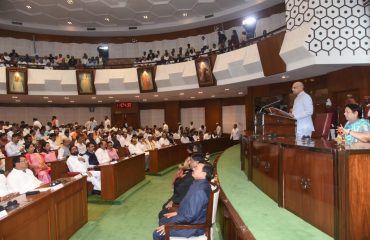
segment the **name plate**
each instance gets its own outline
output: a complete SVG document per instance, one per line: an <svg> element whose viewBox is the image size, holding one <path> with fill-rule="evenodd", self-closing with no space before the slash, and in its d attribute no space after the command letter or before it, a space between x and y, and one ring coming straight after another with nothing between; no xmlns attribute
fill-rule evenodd
<svg viewBox="0 0 370 240"><path fill-rule="evenodd" d="M0 212L0 219L5 217L8 216L7 211L5 210L1 211Z"/></svg>

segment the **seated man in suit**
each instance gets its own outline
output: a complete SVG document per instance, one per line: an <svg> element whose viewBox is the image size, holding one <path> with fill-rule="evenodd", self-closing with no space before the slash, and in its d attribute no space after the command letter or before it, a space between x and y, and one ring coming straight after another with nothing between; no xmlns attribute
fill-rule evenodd
<svg viewBox="0 0 370 240"><path fill-rule="evenodd" d="M206 223L207 209L209 198L211 191L211 187L210 182L213 177L213 169L212 165L205 163L198 163L193 169L192 175L194 180L189 189L185 197L181 202L179 207L177 211L165 214L163 218L160 219L159 224L160 225L153 233L153 240L165 240L165 232L164 225L168 223L189 224L201 224ZM171 236L176 236L189 238L189 237L202 235L205 232L201 229L185 229L181 230L172 230L170 233Z"/></svg>
<svg viewBox="0 0 370 240"><path fill-rule="evenodd" d="M78 155L78 150L76 146L72 146L70 151L72 155L68 157L67 164L69 171L74 172L78 172L82 174L86 174L87 176L87 181L91 182L94 186L94 190L99 191L101 191L101 178L100 171L93 171L89 170L88 165L88 160L87 160L83 157Z"/></svg>
<svg viewBox="0 0 370 240"><path fill-rule="evenodd" d="M8 191L13 192L18 192L22 194L28 191L31 191L43 184L42 181L38 180L33 173L28 167L28 163L25 157L23 156L17 156L13 157L13 167L14 167L7 177L7 183Z"/></svg>

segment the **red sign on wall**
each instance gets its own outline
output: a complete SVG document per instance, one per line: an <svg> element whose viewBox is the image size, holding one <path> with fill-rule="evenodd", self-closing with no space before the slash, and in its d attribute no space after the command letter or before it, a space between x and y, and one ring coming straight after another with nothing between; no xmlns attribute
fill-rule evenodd
<svg viewBox="0 0 370 240"><path fill-rule="evenodd" d="M132 108L132 102L120 102L116 104L116 108L124 109L128 109Z"/></svg>

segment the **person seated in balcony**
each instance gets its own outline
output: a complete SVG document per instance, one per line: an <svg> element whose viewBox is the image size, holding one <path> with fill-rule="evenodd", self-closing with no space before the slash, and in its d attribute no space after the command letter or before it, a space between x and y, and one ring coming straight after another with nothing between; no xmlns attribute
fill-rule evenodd
<svg viewBox="0 0 370 240"><path fill-rule="evenodd" d="M227 39L225 34L223 32L219 31L218 32L218 42L219 50L222 52L224 52Z"/></svg>
<svg viewBox="0 0 370 240"><path fill-rule="evenodd" d="M25 155L26 160L27 159L29 167L34 170L36 175L41 182L46 183L50 183L51 181L50 171L51 171L50 167L47 166L43 157L40 153L36 152L35 151L35 146L32 144L26 144L25 148L27 152Z"/></svg>
<svg viewBox="0 0 370 240"><path fill-rule="evenodd" d="M88 57L86 53L84 53L81 59L81 63L84 67L85 66L88 64Z"/></svg>
<svg viewBox="0 0 370 240"><path fill-rule="evenodd" d="M63 54L59 54L57 57L56 62L58 65L62 64L64 59L65 58L61 55Z"/></svg>
<svg viewBox="0 0 370 240"><path fill-rule="evenodd" d="M77 63L77 61L73 55L72 55L68 62L68 65L71 66L75 66Z"/></svg>
<svg viewBox="0 0 370 240"><path fill-rule="evenodd" d="M176 212L164 214L164 217L159 220L159 226L153 233L153 240L165 240L165 232L164 225L169 223L188 224L202 224L206 222L207 210L209 198L211 191L211 187L210 182L213 177L213 169L212 165L205 163L198 163L193 169L192 175L194 179L182 201L180 203L179 207ZM204 230L200 229L178 229L170 231L170 235L173 236L185 237L188 238L194 236L199 236L204 234Z"/></svg>
<svg viewBox="0 0 370 240"><path fill-rule="evenodd" d="M148 54L148 58L153 59L155 58L155 54L154 54L152 49L150 49Z"/></svg>
<svg viewBox="0 0 370 240"><path fill-rule="evenodd" d="M170 56L167 49L166 51L165 49L165 52L163 56L164 61L168 62L167 61L169 60Z"/></svg>
<svg viewBox="0 0 370 240"><path fill-rule="evenodd" d="M24 156L16 156L12 158L13 162L13 168L12 170L7 177L7 183L6 183L9 191L12 192L18 192L22 194L28 191L31 191L43 184L43 182L36 178L32 171L28 168L28 162Z"/></svg>
<svg viewBox="0 0 370 240"><path fill-rule="evenodd" d="M190 53L190 52L192 49L194 53L195 51L194 47L192 47L189 42L187 45L186 52Z"/></svg>
<svg viewBox="0 0 370 240"><path fill-rule="evenodd" d="M19 54L14 50L16 49L12 49L12 50L9 54L10 59L11 57L11 62L15 63L17 62L19 58Z"/></svg>
<svg viewBox="0 0 370 240"><path fill-rule="evenodd" d="M67 64L68 64L68 63L70 59L71 58L69 54L68 53L64 59Z"/></svg>
<svg viewBox="0 0 370 240"><path fill-rule="evenodd" d="M50 53L48 57L50 63L53 64L54 62L54 56Z"/></svg>

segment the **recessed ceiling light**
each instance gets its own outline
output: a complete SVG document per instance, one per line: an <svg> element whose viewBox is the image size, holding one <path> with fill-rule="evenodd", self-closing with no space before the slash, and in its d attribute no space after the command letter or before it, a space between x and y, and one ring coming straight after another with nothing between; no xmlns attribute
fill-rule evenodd
<svg viewBox="0 0 370 240"><path fill-rule="evenodd" d="M106 20L104 21L110 22L110 18L107 17L103 19Z"/></svg>
<svg viewBox="0 0 370 240"><path fill-rule="evenodd" d="M210 96L213 98L216 96L214 95Z"/></svg>
<svg viewBox="0 0 370 240"><path fill-rule="evenodd" d="M103 101L102 100L98 100L98 103L102 103Z"/></svg>
<svg viewBox="0 0 370 240"><path fill-rule="evenodd" d="M72 22L70 21L67 22L68 25L72 25Z"/></svg>
<svg viewBox="0 0 370 240"><path fill-rule="evenodd" d="M15 96L12 96L13 99L17 99L19 97Z"/></svg>
<svg viewBox="0 0 370 240"><path fill-rule="evenodd" d="M238 92L239 95L242 95L244 93L242 92Z"/></svg>
<svg viewBox="0 0 370 240"><path fill-rule="evenodd" d="M72 100L71 99L70 103L74 103L76 101Z"/></svg>
<svg viewBox="0 0 370 240"><path fill-rule="evenodd" d="M203 92L204 91L199 91L198 94L202 94Z"/></svg>
<svg viewBox="0 0 370 240"><path fill-rule="evenodd" d="M50 103L54 102L51 100L46 101L49 103Z"/></svg>
<svg viewBox="0 0 370 240"><path fill-rule="evenodd" d="M187 17L188 15L185 11L182 15L183 17Z"/></svg>
<svg viewBox="0 0 370 240"><path fill-rule="evenodd" d="M284 75L280 77L283 79L287 79L289 77L285 75Z"/></svg>
<svg viewBox="0 0 370 240"><path fill-rule="evenodd" d="M146 15L143 16L144 19L148 19L148 16Z"/></svg>
<svg viewBox="0 0 370 240"><path fill-rule="evenodd" d="M67 3L71 5L74 3L74 0L66 0Z"/></svg>
<svg viewBox="0 0 370 240"><path fill-rule="evenodd" d="M17 102L21 102L21 100L17 99L18 100L14 100Z"/></svg>
<svg viewBox="0 0 370 240"><path fill-rule="evenodd" d="M184 95L184 93L179 93L179 95Z"/></svg>
<svg viewBox="0 0 370 240"><path fill-rule="evenodd" d="M148 99L143 99L144 102L148 101L146 100Z"/></svg>
<svg viewBox="0 0 370 240"><path fill-rule="evenodd" d="M26 8L31 9L32 7L30 5L26 5Z"/></svg>
<svg viewBox="0 0 370 240"><path fill-rule="evenodd" d="M70 98L68 97L64 97L65 100L68 100Z"/></svg>
<svg viewBox="0 0 370 240"><path fill-rule="evenodd" d="M112 96L107 97L110 99L111 99L115 98Z"/></svg>
<svg viewBox="0 0 370 240"><path fill-rule="evenodd" d="M96 96L92 96L94 97L91 97L91 99L96 99Z"/></svg>
<svg viewBox="0 0 370 240"><path fill-rule="evenodd" d="M164 98L165 101L169 100L167 99L169 98Z"/></svg>
<svg viewBox="0 0 370 240"><path fill-rule="evenodd" d="M42 98L47 99L50 97L45 96Z"/></svg>
<svg viewBox="0 0 370 240"><path fill-rule="evenodd" d="M116 99L115 102L119 102L121 100Z"/></svg>
<svg viewBox="0 0 370 240"><path fill-rule="evenodd" d="M229 88L225 88L225 91L229 91L230 89Z"/></svg>
<svg viewBox="0 0 370 240"><path fill-rule="evenodd" d="M192 99L195 99L195 97L193 96L189 97Z"/></svg>
<svg viewBox="0 0 370 240"><path fill-rule="evenodd" d="M136 95L135 98L140 98L140 96L138 95Z"/></svg>
<svg viewBox="0 0 370 240"><path fill-rule="evenodd" d="M160 95L155 94L154 97L158 97Z"/></svg>

